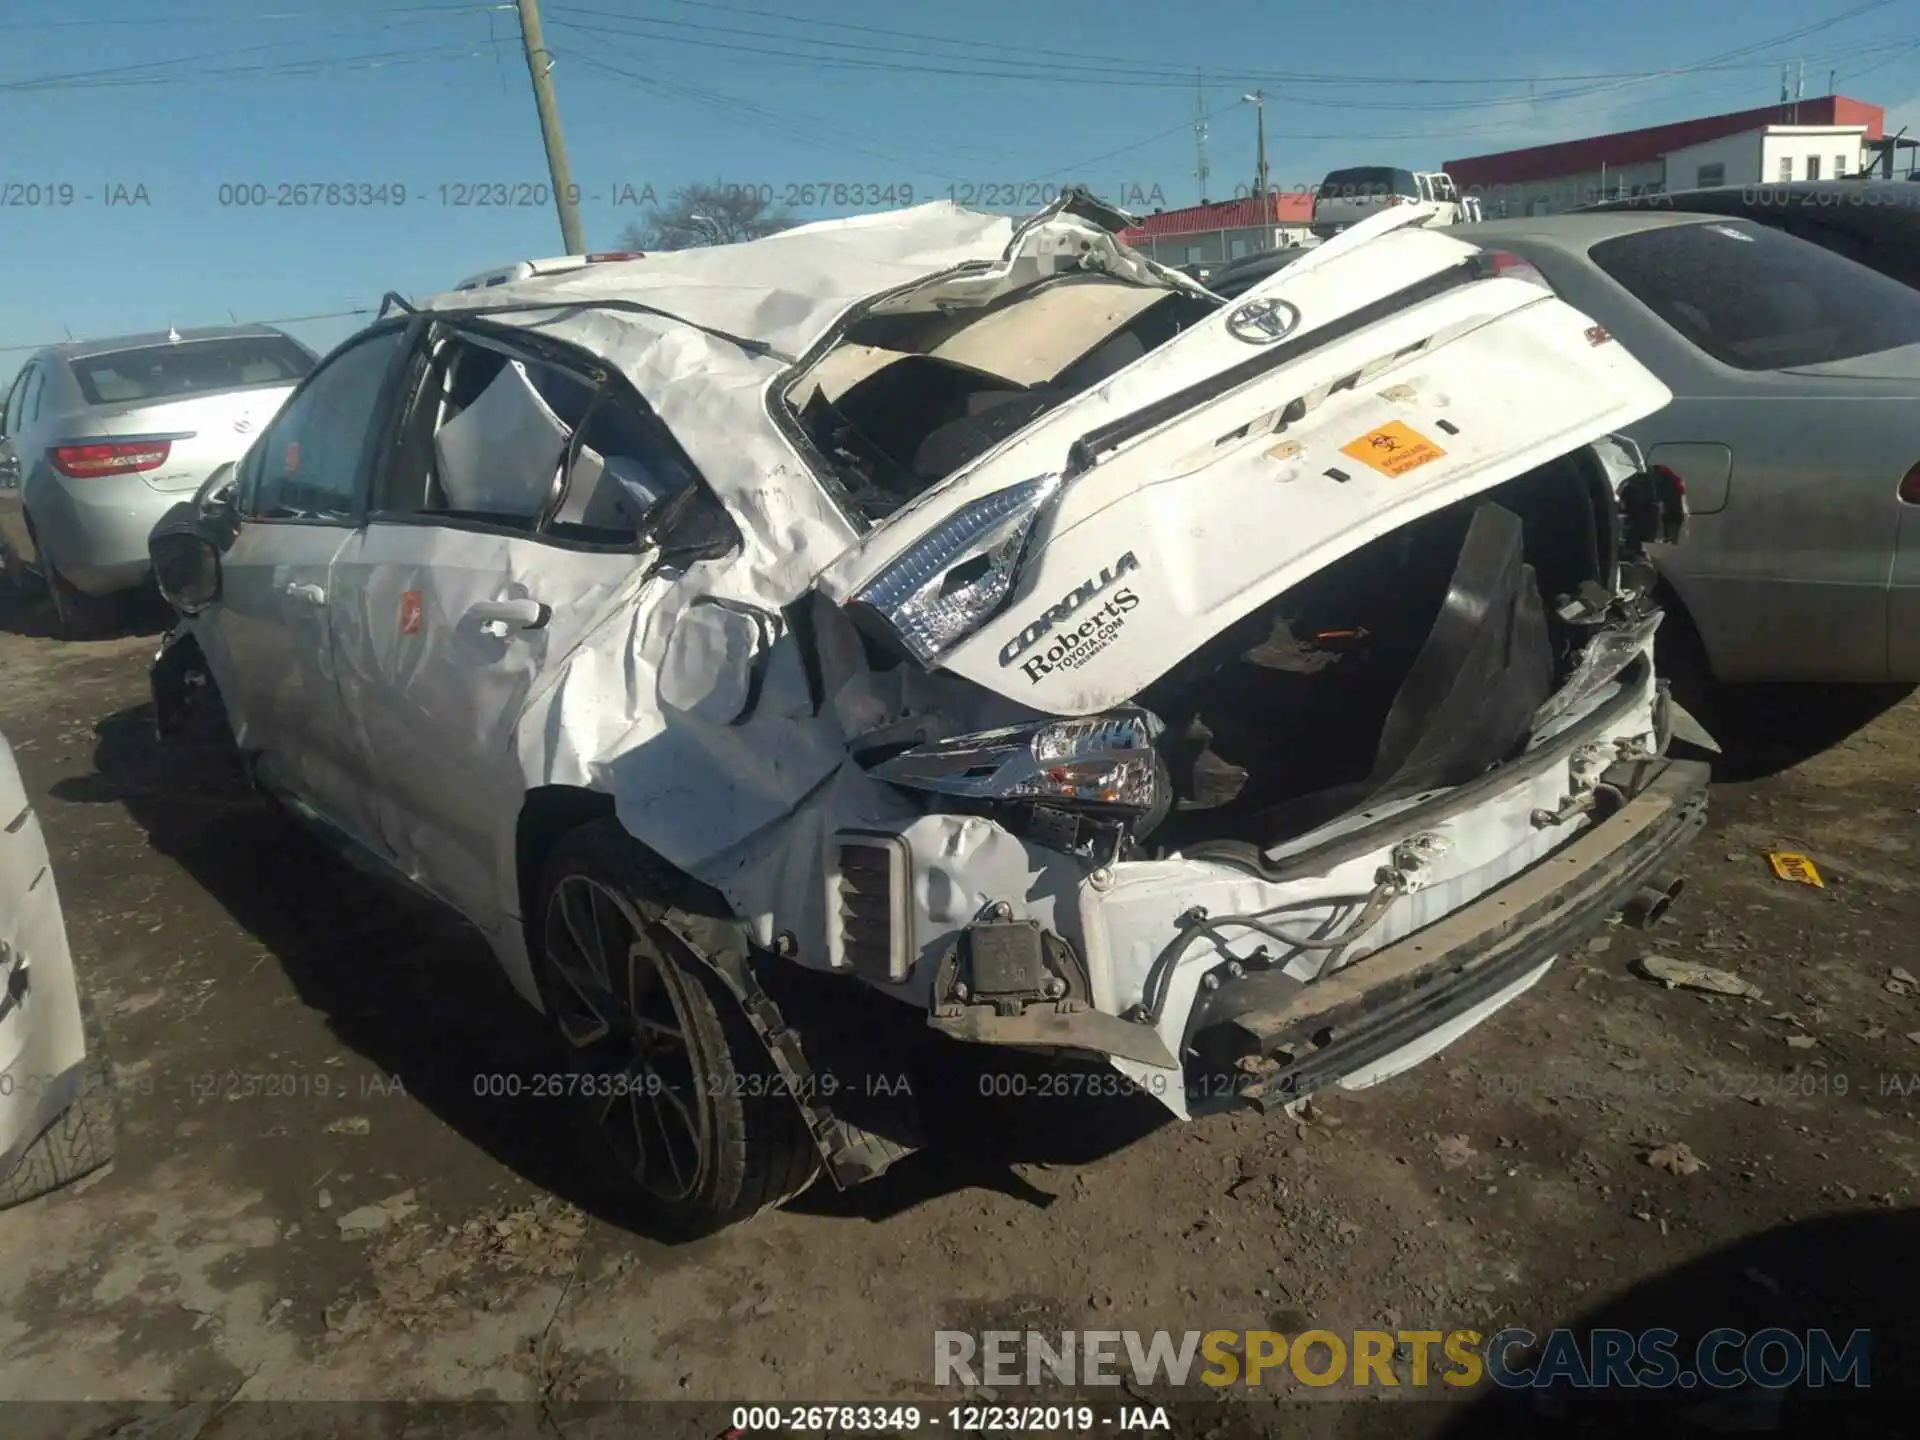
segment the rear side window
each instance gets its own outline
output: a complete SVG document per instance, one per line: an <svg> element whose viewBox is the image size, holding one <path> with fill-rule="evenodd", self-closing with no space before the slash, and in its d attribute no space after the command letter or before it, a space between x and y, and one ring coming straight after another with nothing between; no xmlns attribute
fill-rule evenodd
<svg viewBox="0 0 1920 1440"><path fill-rule="evenodd" d="M1418 198L1418 187L1411 172L1389 167L1357 167L1330 172L1323 180L1318 193L1321 199L1383 198L1393 193L1410 198Z"/></svg>
<svg viewBox="0 0 1920 1440"><path fill-rule="evenodd" d="M165 400L259 386L295 384L313 368L314 358L287 336L252 336L162 344L77 358L69 362L84 397L91 406Z"/></svg>
<svg viewBox="0 0 1920 1440"><path fill-rule="evenodd" d="M1653 228L1598 243L1588 252L1598 266L1698 348L1730 367L1755 371L1820 364L1920 343L1920 293L1832 252L1769 227L1744 221Z"/></svg>

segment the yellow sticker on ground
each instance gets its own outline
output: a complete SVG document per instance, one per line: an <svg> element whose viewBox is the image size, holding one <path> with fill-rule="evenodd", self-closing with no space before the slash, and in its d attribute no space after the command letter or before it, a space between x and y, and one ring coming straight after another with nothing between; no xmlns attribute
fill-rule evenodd
<svg viewBox="0 0 1920 1440"><path fill-rule="evenodd" d="M1397 477L1444 456L1446 452L1402 422L1393 421L1366 434L1342 448L1342 453L1391 477Z"/></svg>
<svg viewBox="0 0 1920 1440"><path fill-rule="evenodd" d="M1812 860L1803 854L1791 852L1769 852L1767 858L1775 874L1783 880L1806 884L1819 888L1824 888L1824 882Z"/></svg>

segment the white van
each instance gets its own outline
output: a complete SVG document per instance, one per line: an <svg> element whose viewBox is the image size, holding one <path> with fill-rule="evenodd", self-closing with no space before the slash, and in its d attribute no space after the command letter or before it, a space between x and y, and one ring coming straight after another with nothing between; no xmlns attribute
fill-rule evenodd
<svg viewBox="0 0 1920 1440"><path fill-rule="evenodd" d="M1452 207L1434 222L1440 224L1468 223L1482 219L1478 197L1462 196L1452 179L1445 172L1418 172L1390 167L1372 166L1334 170L1327 175L1316 191L1311 227L1315 237L1325 240L1389 207L1405 204L1436 203Z"/></svg>

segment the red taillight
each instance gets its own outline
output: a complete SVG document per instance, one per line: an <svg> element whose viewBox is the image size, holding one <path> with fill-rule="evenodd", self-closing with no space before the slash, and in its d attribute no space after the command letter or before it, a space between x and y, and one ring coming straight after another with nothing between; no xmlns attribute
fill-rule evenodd
<svg viewBox="0 0 1920 1440"><path fill-rule="evenodd" d="M88 478L114 474L146 472L165 464L171 452L171 440L107 442L56 446L50 451L49 458L55 469L69 478Z"/></svg>
<svg viewBox="0 0 1920 1440"><path fill-rule="evenodd" d="M1906 503L1920 505L1920 463L1916 463L1907 473L1902 480L1898 490L1899 499Z"/></svg>
<svg viewBox="0 0 1920 1440"><path fill-rule="evenodd" d="M635 251L618 251L614 252L594 252L586 255L585 260L589 263L632 260L641 258L645 258L645 252Z"/></svg>
<svg viewBox="0 0 1920 1440"><path fill-rule="evenodd" d="M1500 250L1488 250L1483 253L1485 257L1485 278L1509 278L1521 280L1551 291L1551 285L1536 267L1513 253Z"/></svg>

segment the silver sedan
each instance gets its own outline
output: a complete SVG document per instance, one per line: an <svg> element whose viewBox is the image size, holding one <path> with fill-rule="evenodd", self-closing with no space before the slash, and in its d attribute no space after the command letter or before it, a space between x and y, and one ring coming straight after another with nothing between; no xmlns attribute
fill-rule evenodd
<svg viewBox="0 0 1920 1440"><path fill-rule="evenodd" d="M131 336L50 347L34 354L19 371L8 394L0 434L0 570L14 577L35 574L49 587L63 637L94 635L111 621L116 594L140 585L151 571L146 542L156 520L220 465L238 457L315 362L314 354L289 336L269 327L222 327Z"/></svg>
<svg viewBox="0 0 1920 1440"><path fill-rule="evenodd" d="M1755 222L1697 214L1645 213L1557 215L1455 227L1458 237L1515 255L1657 374L1675 394L1672 404L1628 428L1649 459L1682 477L1693 517L1686 540L1658 555L1682 642L1701 651L1712 679L1722 681L1920 681L1920 293L1820 247Z"/></svg>

